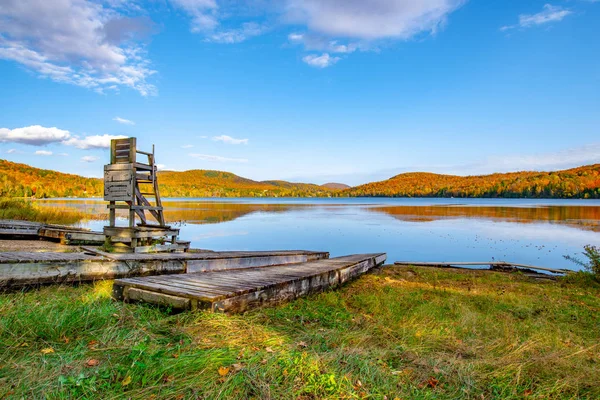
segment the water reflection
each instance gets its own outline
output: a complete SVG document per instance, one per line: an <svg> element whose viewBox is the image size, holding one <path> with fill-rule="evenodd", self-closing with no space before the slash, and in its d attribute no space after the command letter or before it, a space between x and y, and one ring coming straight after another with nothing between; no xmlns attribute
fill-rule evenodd
<svg viewBox="0 0 600 400"><path fill-rule="evenodd" d="M370 208L370 210L384 213L404 221L419 221L424 222L438 220L444 218L475 218L490 219L509 222L528 223L558 223L595 231L600 231L600 207L588 206L551 206L529 207L487 206L454 206L390 206Z"/></svg>
<svg viewBox="0 0 600 400"><path fill-rule="evenodd" d="M379 204L371 199L368 203L359 202L355 199L350 199L346 202L335 201L327 202L321 199L276 203L271 199L267 204L255 199L241 199L237 201L225 201L201 199L192 199L188 200L167 200L162 202L165 207L165 218L169 223L180 222L196 224L216 224L235 220L249 214L262 212L280 213L317 207L335 208L358 207L370 212L383 213L403 221L424 222L453 218L472 218L521 223L557 223L600 232L600 204L581 205L576 203L572 205L546 205L542 199L538 205L529 200L513 200L513 205L476 205L482 199L461 199L462 204L412 205L395 205L388 203L390 199L384 199ZM65 208L73 208L86 213L95 219L107 219L108 215L105 201L91 199L62 199L39 201L41 205ZM126 212L118 210L118 216L126 218ZM404 203L414 199L401 199L396 202Z"/></svg>
<svg viewBox="0 0 600 400"><path fill-rule="evenodd" d="M388 261L465 261L506 260L555 268L578 268L564 260L563 255L580 253L584 244L600 244L600 202L585 202L533 200L488 200L480 199L453 201L449 199L348 199L283 200L241 199L234 200L207 199L164 200L166 220L170 223L182 221L181 240L191 240L193 247L217 250L271 250L300 249L329 251L333 257L354 253L388 252ZM106 204L99 200L83 200L64 199L40 202L46 206L75 208L94 217L85 225L100 231L106 222Z"/></svg>

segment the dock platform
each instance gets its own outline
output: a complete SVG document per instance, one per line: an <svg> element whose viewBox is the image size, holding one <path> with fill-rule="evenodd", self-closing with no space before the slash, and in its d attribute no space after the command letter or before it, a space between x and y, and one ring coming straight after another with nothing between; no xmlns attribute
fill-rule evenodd
<svg viewBox="0 0 600 400"><path fill-rule="evenodd" d="M126 301L139 301L168 306L177 309L206 309L214 311L231 313L242 312L252 308L268 304L274 304L340 285L384 263L387 257L385 253L361 254L285 265L228 270L201 272L173 275L151 276L136 278L116 279L113 288L113 298Z"/></svg>
<svg viewBox="0 0 600 400"><path fill-rule="evenodd" d="M152 253L144 254L126 253L114 254L88 248L81 252L0 252L0 289L51 283L91 281L101 279L110 279L148 275L192 273L206 271L219 271L302 263L329 258L328 252L298 250L284 251L260 251L246 252L242 251L222 252L211 251L180 253Z"/></svg>
<svg viewBox="0 0 600 400"><path fill-rule="evenodd" d="M105 235L101 232L95 232L88 229L74 227L25 221L9 220L0 220L0 237L7 236L12 239L16 238L35 239L45 239L59 242L62 244L102 244L105 240Z"/></svg>

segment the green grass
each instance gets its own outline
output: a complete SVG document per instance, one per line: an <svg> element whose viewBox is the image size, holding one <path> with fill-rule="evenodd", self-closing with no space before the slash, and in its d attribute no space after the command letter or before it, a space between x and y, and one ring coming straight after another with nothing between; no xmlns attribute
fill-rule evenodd
<svg viewBox="0 0 600 400"><path fill-rule="evenodd" d="M57 224L73 224L89 218L85 213L67 209L45 207L40 207L26 200L14 199L0 198L0 219L26 220L27 221Z"/></svg>
<svg viewBox="0 0 600 400"><path fill-rule="evenodd" d="M0 294L0 398L140 398L257 398L318 399L322 398L423 399L446 398L600 398L600 284L585 277L556 282L534 282L521 275L422 268L389 267L378 273L369 274L339 289L308 297L279 306L231 316L199 312L174 314L148 305L124 304L110 300L111 281L79 286L55 286L24 292Z"/></svg>

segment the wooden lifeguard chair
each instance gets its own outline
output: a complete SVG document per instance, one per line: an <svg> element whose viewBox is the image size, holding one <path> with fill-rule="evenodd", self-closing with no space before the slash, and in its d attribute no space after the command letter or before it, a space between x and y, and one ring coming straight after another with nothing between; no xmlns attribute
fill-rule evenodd
<svg viewBox="0 0 600 400"><path fill-rule="evenodd" d="M177 242L179 230L165 224L163 208L159 192L153 145L152 153L136 150L136 138L111 139L111 161L104 168L104 200L109 202L109 226L104 227L104 234L112 244L119 244L115 249L136 252L188 250L190 242ZM128 226L120 227L116 225L116 213L118 209L128 210ZM147 157L144 163L137 160L138 154ZM154 205L147 199L146 195L154 196ZM149 217L155 220L149 223ZM126 204L116 204L120 202Z"/></svg>

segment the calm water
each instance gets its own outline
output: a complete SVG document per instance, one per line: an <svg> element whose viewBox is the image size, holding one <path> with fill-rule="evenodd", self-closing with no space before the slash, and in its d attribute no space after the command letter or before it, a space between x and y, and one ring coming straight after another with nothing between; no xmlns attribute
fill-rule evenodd
<svg viewBox="0 0 600 400"><path fill-rule="evenodd" d="M600 200L470 199L164 199L167 221L180 223L182 240L192 240L192 247L216 250L259 250L300 249L329 251L332 257L355 253L387 252L389 261L468 261L503 260L549 267L578 269L576 265L564 260L563 255L580 253L584 244L600 245ZM46 206L76 208L97 216L106 214L105 202L94 200L57 199L39 202ZM84 225L100 231L106 220L90 221Z"/></svg>

